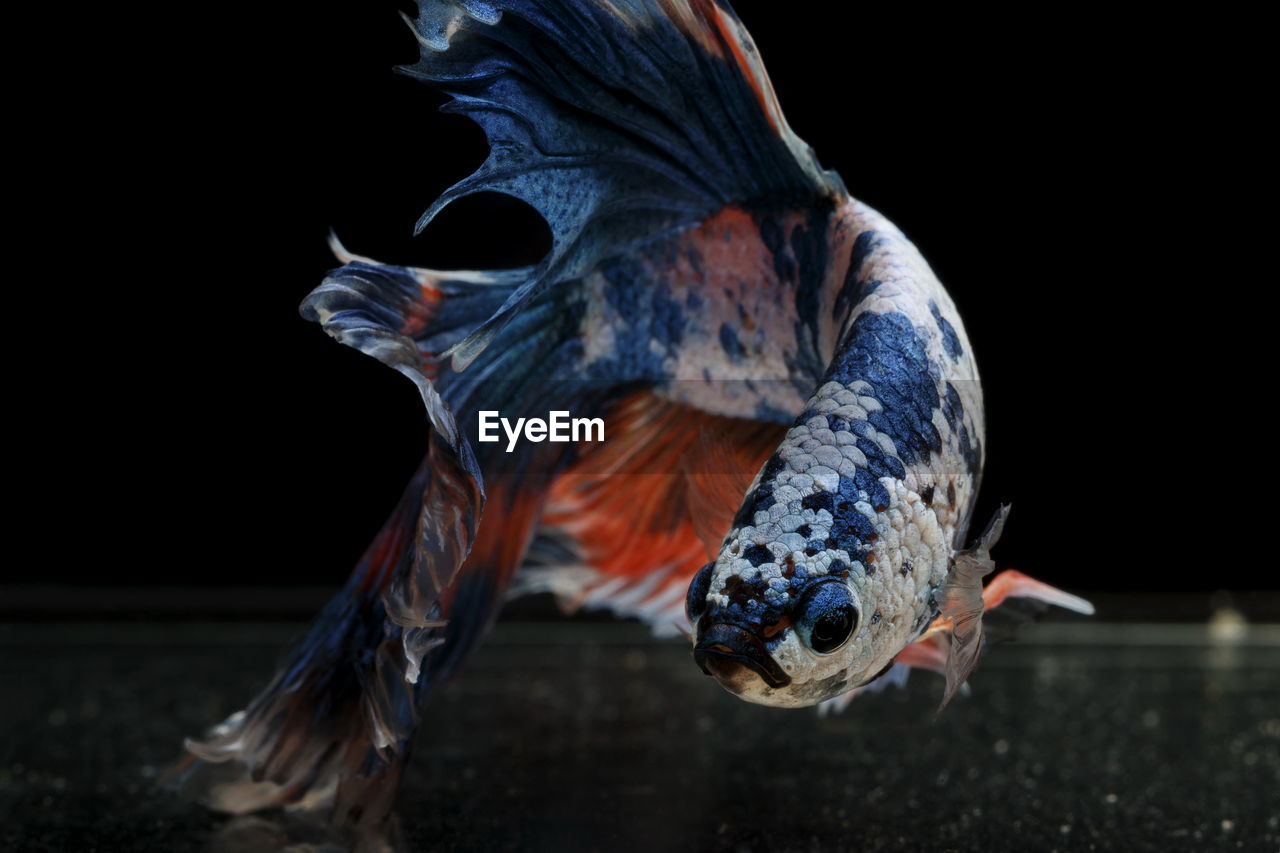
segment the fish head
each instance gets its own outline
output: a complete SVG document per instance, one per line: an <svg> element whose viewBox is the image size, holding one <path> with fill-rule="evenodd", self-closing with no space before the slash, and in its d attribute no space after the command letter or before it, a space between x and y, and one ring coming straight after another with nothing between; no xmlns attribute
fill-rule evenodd
<svg viewBox="0 0 1280 853"><path fill-rule="evenodd" d="M694 628L694 658L699 667L736 696L755 703L779 707L808 707L863 685L884 672L901 649L885 632L873 630L879 611L870 619L877 590L863 575L844 569L837 561L829 565L833 571L820 572L771 563L744 567L740 549L728 543L718 559L704 566L693 578L686 601L686 612Z"/></svg>

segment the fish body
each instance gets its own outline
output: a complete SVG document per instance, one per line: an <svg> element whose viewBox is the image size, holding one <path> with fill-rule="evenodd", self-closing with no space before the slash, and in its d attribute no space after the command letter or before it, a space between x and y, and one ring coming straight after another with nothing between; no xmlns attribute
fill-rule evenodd
<svg viewBox="0 0 1280 853"><path fill-rule="evenodd" d="M881 215L851 200L838 207L835 233L847 235L849 257L838 286L827 287L814 310L834 322L817 338L827 366L781 442L751 485L715 560L709 567L706 600L690 602L702 636L746 633L763 640L765 653L777 664L774 678L730 677L725 684L751 701L795 707L833 698L875 678L940 615L939 597L966 532L982 469L983 435L981 386L969 342L950 298L913 245ZM816 654L809 633L822 611L821 603L847 609L851 628L846 644Z"/></svg>
<svg viewBox="0 0 1280 853"><path fill-rule="evenodd" d="M377 358L416 384L430 421L429 451L394 512L339 594L290 653L274 681L246 708L188 745L187 778L231 768L203 784L209 803L236 812L295 802L330 803L336 821L372 826L387 814L429 691L456 673L507 596L553 591L567 607L602 607L647 620L658 633L688 633L697 665L731 691L755 703L835 709L883 675L916 665L946 674L945 699L962 686L981 648L982 613L1014 595L1087 610L1087 603L1009 571L983 586L1003 515L967 550L966 539L985 454L982 394L972 349L954 304L914 246L883 216L852 198L786 125L750 37L726 3L709 0L421 0L413 29L423 48L419 63L405 70L452 95L448 108L476 119L491 140L488 160L425 212L420 228L454 199L479 191L507 192L533 205L552 227L552 250L537 266L514 270L450 272L381 264L334 245L342 264L305 300L301 312L338 340ZM513 422L557 411L604 420L603 442L481 442L480 413L496 412Z"/></svg>

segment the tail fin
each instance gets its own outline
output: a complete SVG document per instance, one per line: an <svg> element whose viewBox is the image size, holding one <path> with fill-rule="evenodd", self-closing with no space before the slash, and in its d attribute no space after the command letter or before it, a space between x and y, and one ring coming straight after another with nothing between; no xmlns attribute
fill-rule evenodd
<svg viewBox="0 0 1280 853"><path fill-rule="evenodd" d="M367 820L389 802L416 722L422 657L444 638L463 647L475 634L473 618L456 635L441 624L460 600L488 601L488 591L453 595L461 571L501 571L523 552L540 505L529 494L545 487L525 481L507 495L502 522L520 530L491 535L493 552L478 561L470 557L487 496L480 466L454 415L498 394L534 395L527 377L540 370L554 376L546 355L563 344L570 358L574 318L565 298L547 298L609 258L666 230L700 221L730 203L802 203L842 193L838 177L821 171L808 148L787 128L749 36L722 0L564 0L555 4L523 0L419 0L415 31L424 49L408 74L433 82L454 97L447 109L473 116L490 140L490 156L475 174L445 193L424 215L420 228L449 202L477 191L498 191L522 199L538 210L552 228L552 252L537 268L505 272L439 273L373 264L354 258L306 299L302 311L336 338L382 361L415 382L431 423L428 456L393 518L359 564L348 586L289 655L278 678L247 708L192 745L192 769L236 761L245 771L234 783L210 788L215 804L236 811L336 795L340 820ZM454 660L453 649L441 649L440 658ZM503 346L488 346L501 333Z"/></svg>
<svg viewBox="0 0 1280 853"><path fill-rule="evenodd" d="M403 651L406 630L389 620L380 594L388 580L412 560L412 544L427 472L425 463L408 486L396 510L362 558L342 592L329 603L302 638L289 649L270 685L243 710L236 712L200 738L185 741L190 757L179 766L183 785L216 810L238 813L295 803L318 805L334 800L358 811L333 815L337 822L359 824L363 810L380 816L389 808L417 718L414 679L409 678L410 661ZM418 646L424 653L431 645L419 638Z"/></svg>
<svg viewBox="0 0 1280 853"><path fill-rule="evenodd" d="M293 803L316 806L333 801L335 822L359 825L378 821L390 807L418 720L417 702L428 685L421 676L423 656L445 642L459 575L471 554L485 500L484 484L474 454L442 395L449 382L436 379L437 352L468 333L500 304L526 271L445 273L379 265L352 258L310 295L302 307L303 315L319 321L332 336L390 365L416 383L426 405L431 427L428 453L392 515L362 557L345 586L286 655L273 681L249 706L185 745L191 755L175 769L181 784L217 809L237 813ZM467 571L487 571L489 566L470 561ZM471 628L453 633L471 638Z"/></svg>

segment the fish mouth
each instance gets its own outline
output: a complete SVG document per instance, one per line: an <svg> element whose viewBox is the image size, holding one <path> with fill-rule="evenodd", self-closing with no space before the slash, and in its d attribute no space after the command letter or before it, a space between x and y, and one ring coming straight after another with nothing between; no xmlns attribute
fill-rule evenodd
<svg viewBox="0 0 1280 853"><path fill-rule="evenodd" d="M757 675L770 687L775 689L787 686L792 680L764 647L763 642L753 633L743 628L718 622L707 629L694 649L694 660L705 674L715 677L725 687L739 694L746 686L744 679L750 679L749 672Z"/></svg>

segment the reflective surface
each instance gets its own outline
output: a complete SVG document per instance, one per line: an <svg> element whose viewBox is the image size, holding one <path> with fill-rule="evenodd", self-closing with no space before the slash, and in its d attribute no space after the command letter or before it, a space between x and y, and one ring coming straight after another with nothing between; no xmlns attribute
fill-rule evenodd
<svg viewBox="0 0 1280 853"><path fill-rule="evenodd" d="M892 850L1277 850L1280 835L1280 626L1211 632L1203 626L1075 622L1030 626L1019 642L991 647L972 680L973 695L957 698L935 722L942 679L916 672L905 688L860 698L840 717L754 706L735 699L697 669L684 643L658 643L632 624L501 623L458 681L436 694L399 802L400 831L407 849L584 850ZM323 829L279 812L231 821L155 788L156 777L177 753L181 739L234 710L266 680L279 649L300 626L292 623L150 624L0 625L0 732L0 845L7 849L277 849L291 842L324 847Z"/></svg>

